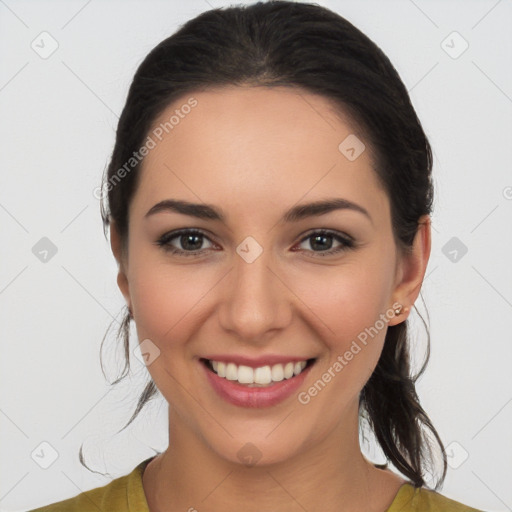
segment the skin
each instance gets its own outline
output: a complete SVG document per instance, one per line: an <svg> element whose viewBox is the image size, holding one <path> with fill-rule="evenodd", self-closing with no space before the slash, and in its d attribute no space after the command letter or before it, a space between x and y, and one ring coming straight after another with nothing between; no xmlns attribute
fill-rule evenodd
<svg viewBox="0 0 512 512"><path fill-rule="evenodd" d="M405 321L409 309L419 294L430 253L430 218L422 217L411 254L400 253L393 239L389 199L377 180L369 147L354 161L349 161L337 147L352 132L365 141L348 117L337 115L328 99L296 89L232 86L191 94L199 103L144 159L140 183L130 205L127 253L123 251L115 223L111 226L111 245L119 266L118 285L132 311L139 340L151 339L161 353L147 368L169 405L169 448L148 465L142 479L151 512L197 509L210 511L261 510L385 511L405 480L388 470L379 470L361 454L358 436L358 395L378 362L387 328L383 328L306 406L298 402L296 393L278 405L262 409L247 409L224 402L208 384L197 358L209 353L243 354L254 357L264 354L292 355L318 358L300 391L307 390L347 350L354 339L397 302L408 309L387 321L389 326ZM372 220L353 210L341 210L287 224L278 221L291 206L332 197L345 198L367 209ZM170 198L214 205L226 214L226 224L170 212L143 217L155 203ZM164 234L180 228L196 228L205 232L198 258L173 255L154 243ZM323 228L352 236L357 247L324 257L306 233ZM263 253L250 264L238 255L235 248L249 235L261 245ZM257 447L261 457L255 466L246 467L236 454L248 441ZM189 96L170 105L155 122L155 127L186 102ZM187 251L177 236L170 245ZM341 245L335 238L326 239L333 249Z"/></svg>

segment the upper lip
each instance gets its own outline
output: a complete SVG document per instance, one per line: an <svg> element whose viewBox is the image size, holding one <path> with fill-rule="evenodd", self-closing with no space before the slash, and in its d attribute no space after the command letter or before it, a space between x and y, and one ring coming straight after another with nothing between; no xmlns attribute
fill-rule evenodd
<svg viewBox="0 0 512 512"><path fill-rule="evenodd" d="M243 355L215 354L205 356L202 358L214 361L228 363L233 363L238 366L242 365L254 368L266 366L271 366L277 364L284 364L292 362L308 361L312 357L282 356L284 355L264 355L257 357L248 357Z"/></svg>

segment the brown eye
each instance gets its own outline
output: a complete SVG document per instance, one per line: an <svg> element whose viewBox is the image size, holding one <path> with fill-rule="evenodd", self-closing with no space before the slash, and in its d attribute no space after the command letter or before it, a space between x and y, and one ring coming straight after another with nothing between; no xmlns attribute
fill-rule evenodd
<svg viewBox="0 0 512 512"><path fill-rule="evenodd" d="M307 242L310 247L305 249L310 252L317 253L314 255L325 256L335 254L354 247L354 240L346 236L343 236L339 233L326 230L319 230L310 233L301 240L301 244ZM333 249L333 245L336 241L339 245Z"/></svg>
<svg viewBox="0 0 512 512"><path fill-rule="evenodd" d="M164 234L156 243L159 246L164 250L173 254L188 256L196 256L204 252L205 249L201 248L205 240L210 240L204 233L198 230L188 229L190 230L180 230ZM176 247L172 243L170 243L176 239L177 243L182 248Z"/></svg>

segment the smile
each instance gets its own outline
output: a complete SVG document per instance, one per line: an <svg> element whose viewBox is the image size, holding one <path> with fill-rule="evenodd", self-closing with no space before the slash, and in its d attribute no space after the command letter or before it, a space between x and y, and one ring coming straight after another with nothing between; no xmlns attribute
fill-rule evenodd
<svg viewBox="0 0 512 512"><path fill-rule="evenodd" d="M285 379L289 379L301 373L307 365L307 360L296 362L289 362L285 364L266 365L254 368L243 365L237 365L234 363L227 363L219 361L206 360L210 367L219 377L223 378L253 387L260 386L270 386Z"/></svg>
<svg viewBox="0 0 512 512"><path fill-rule="evenodd" d="M275 405L297 392L316 360L315 358L291 361L274 362L266 364L264 362L242 361L246 364L237 364L231 361L217 359L201 358L200 362L209 383L218 396L230 403L242 407L259 408Z"/></svg>

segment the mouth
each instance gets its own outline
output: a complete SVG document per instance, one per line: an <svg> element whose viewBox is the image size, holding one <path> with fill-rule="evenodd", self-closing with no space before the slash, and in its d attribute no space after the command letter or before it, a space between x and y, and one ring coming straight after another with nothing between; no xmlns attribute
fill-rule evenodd
<svg viewBox="0 0 512 512"><path fill-rule="evenodd" d="M200 362L205 371L207 379L220 397L235 405L245 407L264 407L274 405L284 400L300 387L311 368L315 364L316 358L304 359L272 364L262 364L258 366L251 366L213 359L200 358Z"/></svg>
<svg viewBox="0 0 512 512"><path fill-rule="evenodd" d="M237 382L242 385L250 387L269 387L286 379L287 380L301 374L305 369L313 364L316 358L313 358L295 362L291 361L284 364L280 363L272 365L263 365L255 368L244 365L240 365L230 362L217 361L202 358L201 361L208 369L219 377L228 380Z"/></svg>

